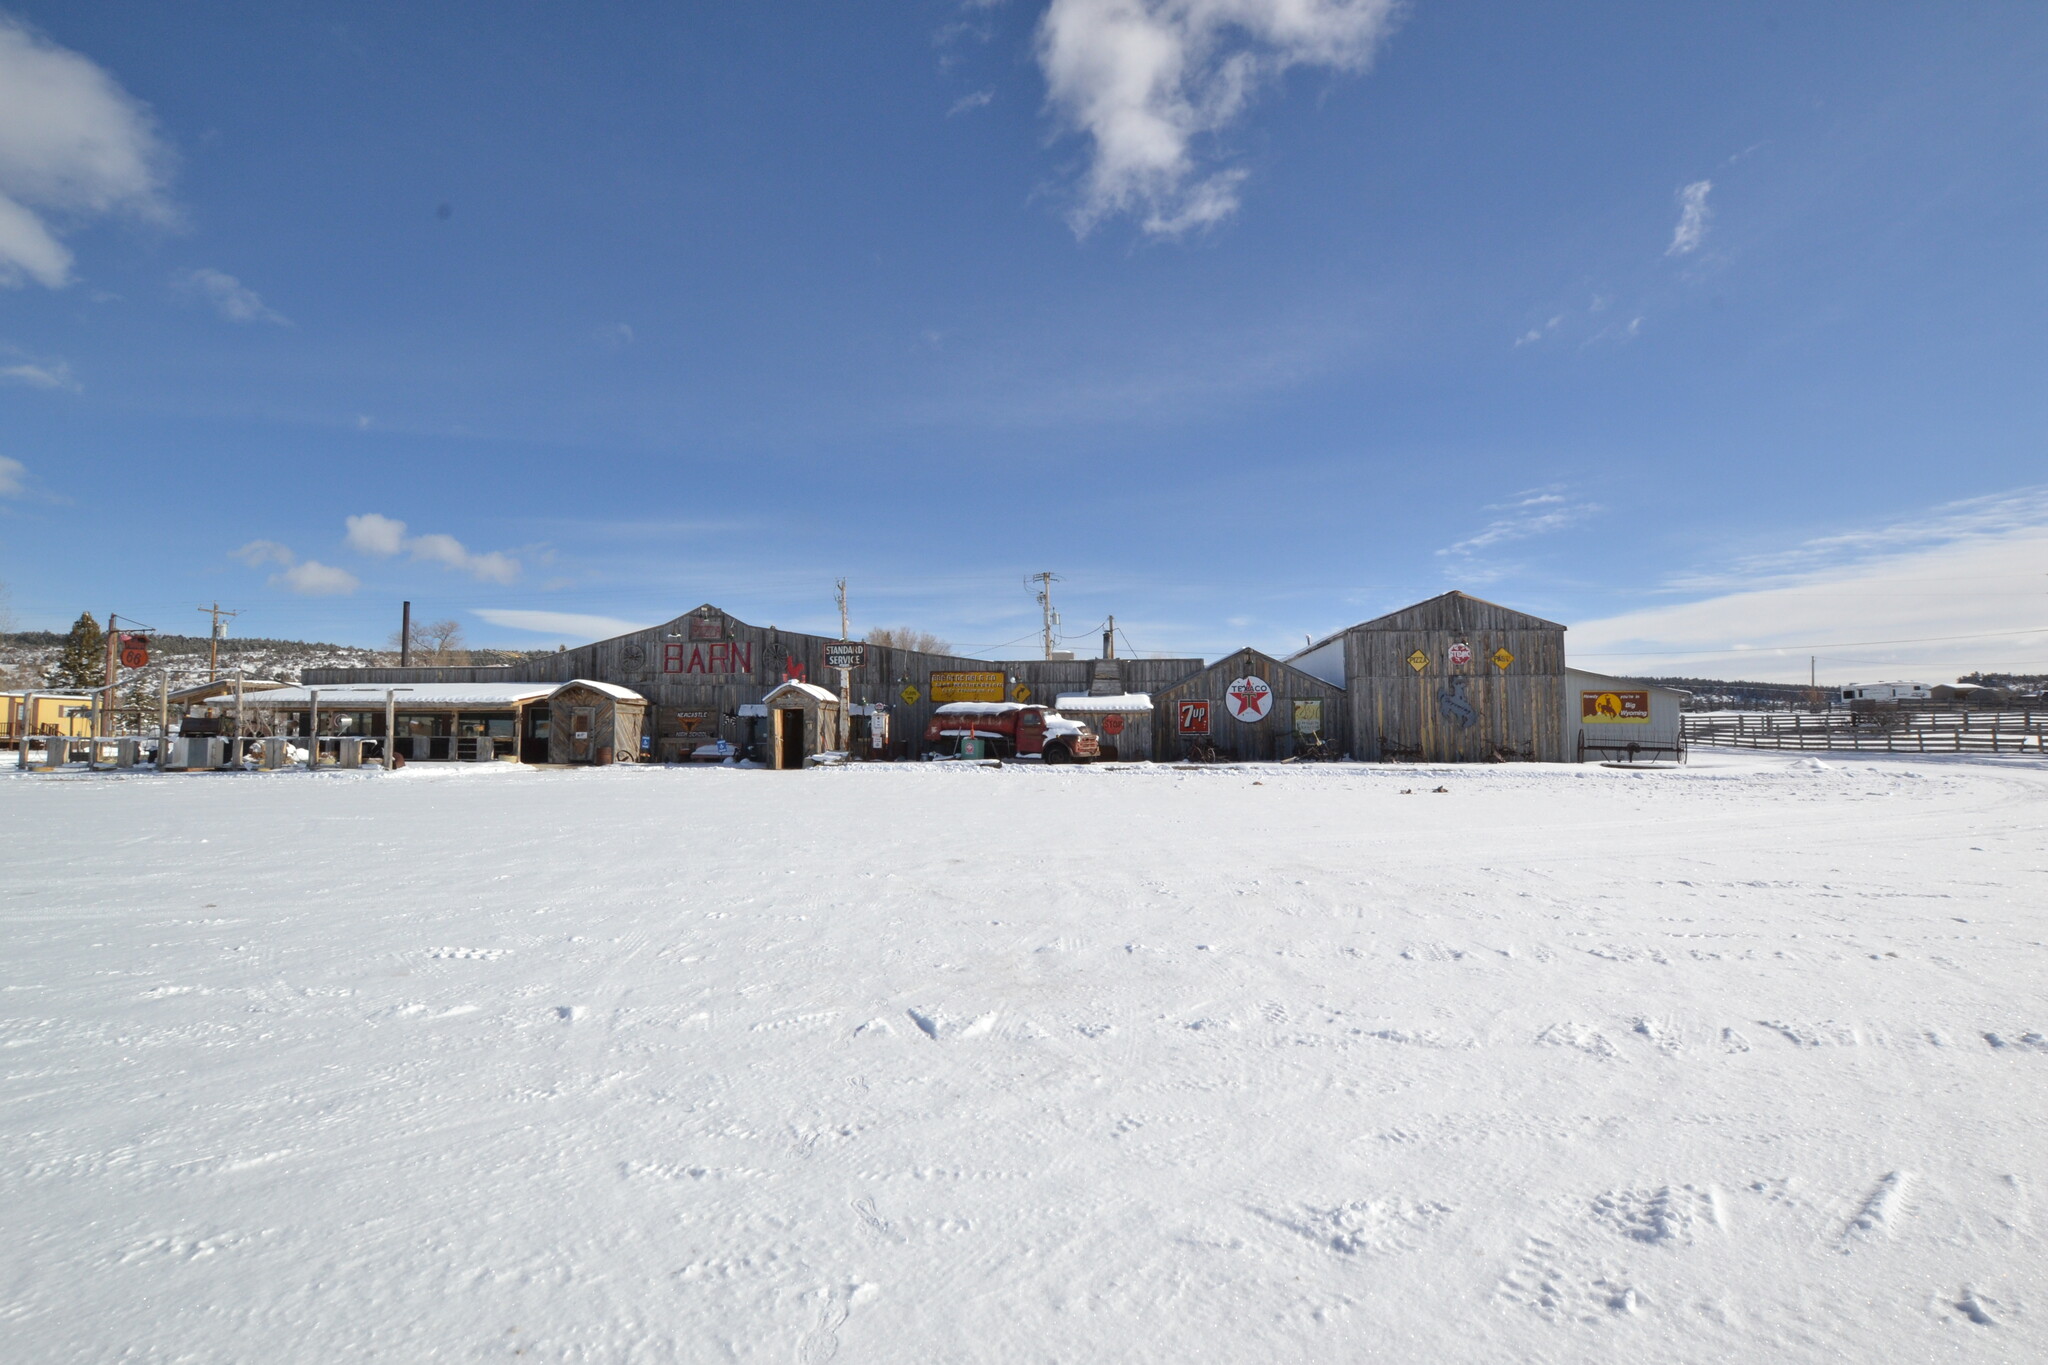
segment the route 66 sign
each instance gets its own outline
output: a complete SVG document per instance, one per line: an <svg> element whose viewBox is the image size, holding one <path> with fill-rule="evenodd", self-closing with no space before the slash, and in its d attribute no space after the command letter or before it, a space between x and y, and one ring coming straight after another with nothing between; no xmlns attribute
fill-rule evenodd
<svg viewBox="0 0 2048 1365"><path fill-rule="evenodd" d="M1249 675L1232 681L1225 691L1231 717L1246 724L1263 720L1272 708L1272 690L1266 680L1255 675Z"/></svg>
<svg viewBox="0 0 2048 1365"><path fill-rule="evenodd" d="M1472 661L1473 652L1468 642L1461 641L1451 644L1448 653L1448 662L1455 666L1467 665Z"/></svg>

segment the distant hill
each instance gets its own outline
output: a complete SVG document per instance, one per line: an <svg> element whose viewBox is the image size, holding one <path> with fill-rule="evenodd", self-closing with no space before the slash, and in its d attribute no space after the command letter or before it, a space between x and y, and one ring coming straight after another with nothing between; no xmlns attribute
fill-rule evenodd
<svg viewBox="0 0 2048 1365"><path fill-rule="evenodd" d="M359 667L397 664L397 652L336 644L250 637L222 640L219 655L219 673L229 677L239 667L247 677L298 683L304 669L315 667ZM151 635L151 664L142 671L123 670L123 689L133 690L138 684L154 692L160 685L158 679L168 673L172 690L207 680L208 637L183 635ZM62 650L64 634L38 631L0 634L0 675L9 687L39 687ZM509 664L554 651L520 651L473 649L463 651L463 662L483 666Z"/></svg>

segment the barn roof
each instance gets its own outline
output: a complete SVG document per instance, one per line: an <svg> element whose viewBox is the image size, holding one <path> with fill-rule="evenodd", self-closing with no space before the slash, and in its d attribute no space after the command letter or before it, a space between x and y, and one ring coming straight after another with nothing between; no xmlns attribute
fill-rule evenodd
<svg viewBox="0 0 2048 1365"><path fill-rule="evenodd" d="M1471 630L1490 629L1535 630L1566 630L1563 625L1455 590L1328 634L1286 657L1298 659L1353 631L1436 629Z"/></svg>
<svg viewBox="0 0 2048 1365"><path fill-rule="evenodd" d="M1344 686L1315 676L1251 647L1243 647L1219 657L1216 661L1161 690L1157 695L1163 698L1185 696L1191 689L1227 676L1236 676L1251 662L1263 663L1276 680L1286 680L1290 686L1307 693L1325 692L1339 696L1347 690Z"/></svg>

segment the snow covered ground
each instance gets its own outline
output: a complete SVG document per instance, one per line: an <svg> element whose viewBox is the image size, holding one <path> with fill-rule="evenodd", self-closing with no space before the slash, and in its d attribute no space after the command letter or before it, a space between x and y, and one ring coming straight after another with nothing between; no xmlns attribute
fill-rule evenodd
<svg viewBox="0 0 2048 1365"><path fill-rule="evenodd" d="M2048 766L2035 761L1702 755L1689 770L1640 775L1591 767L1103 769L873 767L807 772L408 768L397 774L1 777L0 1357L10 1361L1402 1361L2011 1361L2048 1359Z"/></svg>

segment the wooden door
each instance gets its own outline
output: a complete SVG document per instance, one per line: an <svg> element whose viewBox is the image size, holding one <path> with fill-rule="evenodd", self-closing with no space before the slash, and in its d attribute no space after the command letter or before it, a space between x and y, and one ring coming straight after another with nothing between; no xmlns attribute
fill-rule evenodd
<svg viewBox="0 0 2048 1365"><path fill-rule="evenodd" d="M570 711L571 728L569 754L570 762L589 762L593 760L596 743L596 711L594 707L573 707Z"/></svg>

